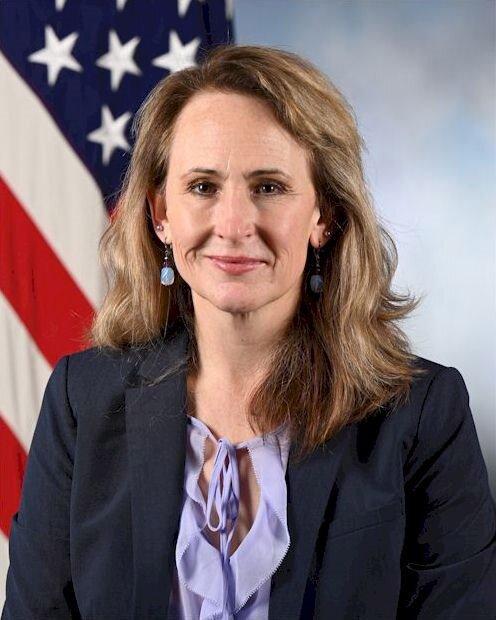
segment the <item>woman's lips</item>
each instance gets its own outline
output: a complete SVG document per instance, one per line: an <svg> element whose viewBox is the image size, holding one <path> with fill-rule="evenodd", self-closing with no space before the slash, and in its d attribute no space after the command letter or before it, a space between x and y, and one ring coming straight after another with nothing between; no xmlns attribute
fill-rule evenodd
<svg viewBox="0 0 496 620"><path fill-rule="evenodd" d="M259 266L265 263L262 261L252 261L234 262L231 260L223 260L219 258L209 257L209 258L216 266L222 270L227 273L234 274L241 274L252 270Z"/></svg>

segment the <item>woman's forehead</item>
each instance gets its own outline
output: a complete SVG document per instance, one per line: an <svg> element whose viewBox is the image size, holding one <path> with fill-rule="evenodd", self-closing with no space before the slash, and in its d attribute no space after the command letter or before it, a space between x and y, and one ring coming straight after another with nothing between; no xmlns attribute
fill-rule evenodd
<svg viewBox="0 0 496 620"><path fill-rule="evenodd" d="M201 142L213 147L231 142L236 145L240 139L245 143L267 143L267 147L274 142L281 144L295 142L289 133L277 120L268 105L253 98L244 95L217 93L203 93L193 97L184 107L175 122L173 142L179 144L183 142Z"/></svg>
<svg viewBox="0 0 496 620"><path fill-rule="evenodd" d="M196 168L216 170L220 176L228 174L230 169L236 169L246 177L256 169L281 169L287 176L291 176L306 163L306 151L276 121L247 118L231 109L225 116L219 108L210 115L200 115L184 116L177 127L171 144L170 157L170 170L181 176Z"/></svg>

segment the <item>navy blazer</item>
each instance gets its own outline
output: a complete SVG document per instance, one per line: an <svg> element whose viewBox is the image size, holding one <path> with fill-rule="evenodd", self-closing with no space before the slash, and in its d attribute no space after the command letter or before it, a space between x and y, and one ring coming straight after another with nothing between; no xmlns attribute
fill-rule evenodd
<svg viewBox="0 0 496 620"><path fill-rule="evenodd" d="M348 425L298 465L290 458L286 472L290 550L273 576L268 619L391 620L395 618L423 620L496 619L496 512L462 374L456 369L417 356L416 362L429 372L414 381L407 404L394 410L380 409L366 421ZM186 430L184 370L153 385L151 381L186 351L188 335L182 327L144 347L117 352L92 348L60 358L48 381L29 453L19 509L11 519L10 558L2 620L29 620L81 618L85 620L166 620L183 488Z"/></svg>

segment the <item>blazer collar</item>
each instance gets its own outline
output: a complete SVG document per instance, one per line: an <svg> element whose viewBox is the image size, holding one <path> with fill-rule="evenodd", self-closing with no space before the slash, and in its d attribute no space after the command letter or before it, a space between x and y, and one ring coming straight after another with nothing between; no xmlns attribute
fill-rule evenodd
<svg viewBox="0 0 496 620"><path fill-rule="evenodd" d="M166 335L151 343L140 364L138 373L144 380L141 384L125 389L125 413L130 477L133 553L134 557L133 604L134 618L166 618L175 560L175 549L182 503L186 447L186 369L184 365L163 380L158 380L165 371L172 368L187 351L189 335L184 323L179 319L167 329ZM299 464L291 461L296 446L291 442L286 478L288 493L288 526L291 542L288 553L272 578L268 620L277 620L283 617L289 620L299 618L318 532L351 428L347 426Z"/></svg>

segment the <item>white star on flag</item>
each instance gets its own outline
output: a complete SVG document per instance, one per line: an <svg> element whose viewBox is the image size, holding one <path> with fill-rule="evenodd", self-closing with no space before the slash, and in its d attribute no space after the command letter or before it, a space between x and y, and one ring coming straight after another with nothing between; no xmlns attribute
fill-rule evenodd
<svg viewBox="0 0 496 620"><path fill-rule="evenodd" d="M191 0L178 0L178 14L181 18L185 15L188 10ZM198 0L202 3L204 1L202 0Z"/></svg>
<svg viewBox="0 0 496 620"><path fill-rule="evenodd" d="M178 0L178 16L183 17L187 13L191 0ZM235 0L225 0L225 17L228 19L233 19L233 15L234 11L233 2ZM197 0L202 4L204 3L204 0Z"/></svg>
<svg viewBox="0 0 496 620"><path fill-rule="evenodd" d="M64 7L66 2L66 0L55 0L55 4L56 8L57 11L61 11Z"/></svg>
<svg viewBox="0 0 496 620"><path fill-rule="evenodd" d="M116 4L117 8L119 11L123 10L127 2L127 0L116 0Z"/></svg>
<svg viewBox="0 0 496 620"><path fill-rule="evenodd" d="M169 34L169 52L152 60L152 64L159 67L167 69L172 73L178 70L192 66L197 66L194 58L199 44L201 40L200 37L196 37L187 44L183 46L176 31L171 30Z"/></svg>
<svg viewBox="0 0 496 620"><path fill-rule="evenodd" d="M101 127L91 132L87 137L90 141L101 144L103 148L102 153L102 162L107 165L115 148L120 148L128 152L130 147L124 135L125 126L131 117L131 113L127 112L116 119L114 119L108 106L104 105L102 108L102 123Z"/></svg>
<svg viewBox="0 0 496 620"><path fill-rule="evenodd" d="M50 86L53 86L57 80L59 73L64 67L74 71L81 72L82 67L71 54L72 49L79 35L75 31L60 41L51 26L47 25L45 28L45 47L31 54L28 58L29 61L47 65L48 73L48 82Z"/></svg>
<svg viewBox="0 0 496 620"><path fill-rule="evenodd" d="M118 88L123 77L126 72L136 75L140 75L141 73L132 56L141 38L135 37L124 44L121 43L116 32L110 29L109 36L109 51L96 61L97 65L111 71L111 88L114 92Z"/></svg>

